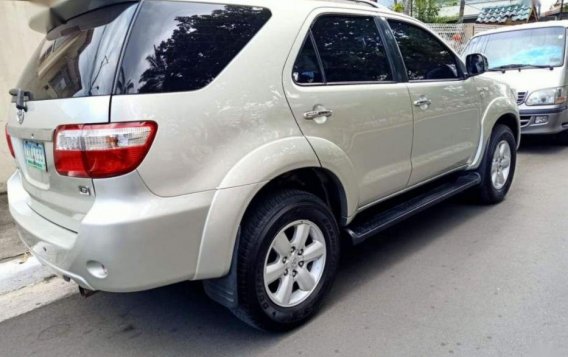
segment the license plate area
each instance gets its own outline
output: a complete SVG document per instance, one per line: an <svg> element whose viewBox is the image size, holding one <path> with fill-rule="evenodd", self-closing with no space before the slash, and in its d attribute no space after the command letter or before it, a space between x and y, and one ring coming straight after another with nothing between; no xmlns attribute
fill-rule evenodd
<svg viewBox="0 0 568 357"><path fill-rule="evenodd" d="M45 172L47 171L46 159L45 150L44 144L39 142L25 140L23 141L24 153L24 157L26 164L26 166L32 168Z"/></svg>

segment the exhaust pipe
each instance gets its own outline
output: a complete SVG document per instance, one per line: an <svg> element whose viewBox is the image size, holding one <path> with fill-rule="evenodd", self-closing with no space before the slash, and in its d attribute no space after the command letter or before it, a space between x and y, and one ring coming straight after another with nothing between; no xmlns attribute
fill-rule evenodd
<svg viewBox="0 0 568 357"><path fill-rule="evenodd" d="M97 293L99 291L95 291L88 289L84 288L80 286L79 287L79 291L80 295L84 298L87 298Z"/></svg>

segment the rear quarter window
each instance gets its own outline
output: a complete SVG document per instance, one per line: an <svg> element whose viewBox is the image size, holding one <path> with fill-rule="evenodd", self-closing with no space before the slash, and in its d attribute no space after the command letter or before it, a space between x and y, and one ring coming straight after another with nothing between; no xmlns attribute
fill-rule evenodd
<svg viewBox="0 0 568 357"><path fill-rule="evenodd" d="M132 94L174 92L198 90L210 84L247 44L272 16L268 8L183 2L145 1L133 27L119 72L114 94Z"/></svg>

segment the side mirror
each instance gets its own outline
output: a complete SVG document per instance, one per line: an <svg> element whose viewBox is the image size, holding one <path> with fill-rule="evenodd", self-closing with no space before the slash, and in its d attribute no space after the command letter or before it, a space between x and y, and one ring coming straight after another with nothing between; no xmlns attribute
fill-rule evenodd
<svg viewBox="0 0 568 357"><path fill-rule="evenodd" d="M482 54L476 53L471 54L467 55L466 60L466 68L469 76L476 76L482 74L487 71L489 66L487 58Z"/></svg>

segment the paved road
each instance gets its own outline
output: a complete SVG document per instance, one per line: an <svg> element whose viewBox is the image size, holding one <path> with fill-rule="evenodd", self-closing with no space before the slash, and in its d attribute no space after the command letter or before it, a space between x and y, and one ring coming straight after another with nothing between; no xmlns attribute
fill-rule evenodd
<svg viewBox="0 0 568 357"><path fill-rule="evenodd" d="M0 355L98 356L111 355L185 355L232 356L249 355L290 356L327 355L436 356L452 355L469 356L568 356L568 219L568 146L547 146L537 142L525 146L520 155L519 172L513 189L506 203L493 207L480 207L456 201L443 204L383 234L382 238L371 241L347 253L343 260L337 283L323 312L306 326L289 334L279 335L260 332L247 328L221 307L207 300L198 284L182 284L143 293L127 294L98 294L86 300L74 296L15 319L0 324Z"/></svg>

